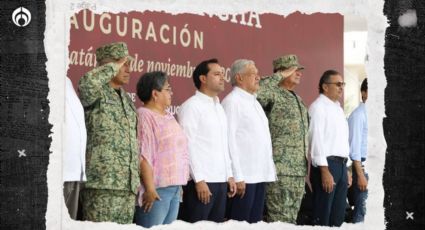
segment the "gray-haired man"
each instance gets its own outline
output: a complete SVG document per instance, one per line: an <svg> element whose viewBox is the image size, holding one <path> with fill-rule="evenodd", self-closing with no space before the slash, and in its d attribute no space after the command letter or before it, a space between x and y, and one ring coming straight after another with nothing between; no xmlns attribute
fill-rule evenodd
<svg viewBox="0 0 425 230"><path fill-rule="evenodd" d="M272 155L272 146L267 117L257 99L255 94L259 87L259 82L260 78L254 62L250 60L241 59L235 61L231 67L231 80L234 87L232 91L225 98L222 103L224 109L228 120L228 138L229 150L232 162L232 168L235 180L237 184L237 196L228 199L228 218L238 220L254 223L262 220L265 196L265 182L271 182L276 180L276 175Z"/></svg>

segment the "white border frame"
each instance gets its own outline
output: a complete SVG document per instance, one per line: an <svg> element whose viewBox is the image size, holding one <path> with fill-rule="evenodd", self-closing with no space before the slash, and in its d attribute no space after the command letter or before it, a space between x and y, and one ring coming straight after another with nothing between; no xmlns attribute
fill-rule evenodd
<svg viewBox="0 0 425 230"><path fill-rule="evenodd" d="M48 61L46 65L49 81L49 93L50 109L49 122L53 124L52 135L51 152L47 174L48 190L48 199L46 217L46 229L97 229L101 230L116 229L143 229L135 225L121 225L114 223L97 223L71 220L64 204L62 186L62 143L63 131L65 78L68 67L68 47L70 39L70 18L78 9L71 10L71 4L85 3L89 6L96 6L92 10L97 13L106 12L115 13L133 11L163 11L174 14L185 13L204 14L242 13L249 11L254 11L260 13L272 13L286 16L296 11L307 14L318 13L336 13L356 15L367 19L368 33L367 45L368 55L368 61L365 66L369 85L368 113L369 123L368 169L370 178L369 185L369 197L367 203L368 210L364 224L343 224L342 229L385 229L383 201L384 197L383 182L382 178L385 160L386 144L383 134L384 100L384 90L386 86L386 81L384 73L384 38L385 30L388 25L387 20L383 13L384 0L272 0L266 1L254 0L250 1L238 0L229 1L225 0L208 1L204 0L165 0L137 1L133 0L109 1L105 0L93 1L82 1L72 0L68 2L53 0L46 0L46 24L44 44ZM218 224L210 222L199 222L195 224L190 224L180 221L176 221L171 225L154 227L153 229L215 229L257 229L261 228L274 229L327 229L326 227L298 226L285 223L260 223L249 225L245 222L230 221L223 224Z"/></svg>

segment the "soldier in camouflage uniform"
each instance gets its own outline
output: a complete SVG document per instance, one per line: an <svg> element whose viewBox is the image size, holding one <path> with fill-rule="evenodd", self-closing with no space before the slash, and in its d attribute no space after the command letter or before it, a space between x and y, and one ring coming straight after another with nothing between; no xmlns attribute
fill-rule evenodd
<svg viewBox="0 0 425 230"><path fill-rule="evenodd" d="M307 108L300 97L293 91L300 82L301 71L304 67L299 64L296 55L285 55L273 61L274 74L261 80L257 98L264 109L269 120L269 126L272 140L273 152L273 157L276 168L278 180L267 185L267 194L266 199L267 211L266 220L270 222L277 221L296 223L297 216L305 189L305 179L307 171L308 117L308 112Z"/></svg>
<svg viewBox="0 0 425 230"><path fill-rule="evenodd" d="M121 85L129 83L129 61L133 58L129 56L127 47L125 43L120 42L105 45L96 50L96 56L99 66L88 72L79 80L80 99L85 110L85 116L88 135L86 156L87 166L87 181L82 195L83 211L83 219L93 221L110 221L120 223L132 223L135 206L137 188L139 184L138 141L136 136L137 118L135 106Z"/></svg>

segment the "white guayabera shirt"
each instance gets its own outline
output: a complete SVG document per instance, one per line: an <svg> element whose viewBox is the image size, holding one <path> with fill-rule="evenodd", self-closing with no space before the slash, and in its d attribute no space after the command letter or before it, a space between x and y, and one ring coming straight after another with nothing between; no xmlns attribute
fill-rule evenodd
<svg viewBox="0 0 425 230"><path fill-rule="evenodd" d="M196 182L203 181L212 183L227 182L229 177L233 177L230 158L228 149L227 132L227 120L223 108L219 102L218 97L213 98L198 91L196 91L195 95L191 97L183 103L178 113L178 120L182 127L188 138L190 174L192 179Z"/></svg>
<svg viewBox="0 0 425 230"><path fill-rule="evenodd" d="M222 103L224 109L227 117L228 123L229 149L232 162L232 167L234 176L236 182L244 181L246 183L252 183L271 182L276 180L276 173L275 166L273 161L271 136L269 130L268 121L264 111L256 98L256 94L251 94L238 87L235 87L224 99Z"/></svg>
<svg viewBox="0 0 425 230"><path fill-rule="evenodd" d="M65 101L65 123L64 128L65 138L63 154L63 181L86 181L85 166L85 157L86 149L87 135L84 117L84 110L80 101L73 87L71 80L66 76Z"/></svg>
<svg viewBox="0 0 425 230"><path fill-rule="evenodd" d="M339 102L335 102L329 99L326 95L321 94L311 105L309 109L310 120L309 135L309 141L312 163L313 166L328 166L326 157L331 156L348 157L349 153L349 144L348 139L349 133L348 124Z"/></svg>

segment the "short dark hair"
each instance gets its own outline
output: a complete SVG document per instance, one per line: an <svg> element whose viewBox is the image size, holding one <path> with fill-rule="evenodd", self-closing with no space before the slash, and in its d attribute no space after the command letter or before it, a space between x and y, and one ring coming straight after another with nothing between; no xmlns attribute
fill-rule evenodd
<svg viewBox="0 0 425 230"><path fill-rule="evenodd" d="M210 70L208 65L211 64L218 64L218 59L214 58L212 59L211 59L203 61L197 65L194 71L192 76L193 78L194 84L197 89L200 89L201 85L200 77L201 75L205 75L206 76Z"/></svg>
<svg viewBox="0 0 425 230"><path fill-rule="evenodd" d="M361 85L360 90L362 92L367 92L368 90L368 85L367 78L366 78L362 81Z"/></svg>
<svg viewBox="0 0 425 230"><path fill-rule="evenodd" d="M326 70L322 75L319 81L319 93L322 94L324 93L323 84L326 84L324 83L329 82L330 77L334 75L340 75L340 73L335 70L330 69L332 70Z"/></svg>
<svg viewBox="0 0 425 230"><path fill-rule="evenodd" d="M168 77L167 77L166 73L160 71L156 71L154 72L148 72L142 75L139 80L137 84L137 94L140 100L144 103L146 103L151 100L152 95L152 91L155 90L161 91L163 88Z"/></svg>

